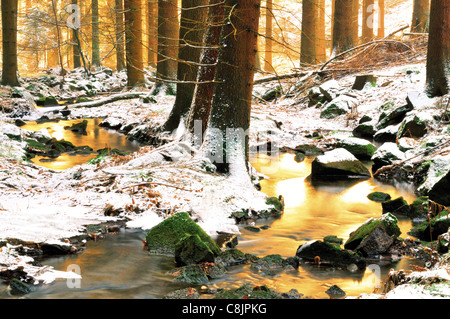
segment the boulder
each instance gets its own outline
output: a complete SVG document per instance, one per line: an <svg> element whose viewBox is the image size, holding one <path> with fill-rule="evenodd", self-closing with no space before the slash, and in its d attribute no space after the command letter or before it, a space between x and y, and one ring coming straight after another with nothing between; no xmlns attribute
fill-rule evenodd
<svg viewBox="0 0 450 319"><path fill-rule="evenodd" d="M333 266L345 268L353 264L357 266L360 270L365 269L366 266L365 259L355 253L341 248L335 245L330 243L317 240L314 240L299 246L296 253L296 257L300 258L307 261L314 262L317 256L319 257L321 263L327 263Z"/></svg>
<svg viewBox="0 0 450 319"><path fill-rule="evenodd" d="M392 164L397 161L405 160L405 154L399 150L395 143L387 142L377 149L371 159L374 163L372 167L372 171L374 172L383 166Z"/></svg>
<svg viewBox="0 0 450 319"><path fill-rule="evenodd" d="M408 112L412 110L411 106L407 105L405 105L397 108L390 112L382 116L376 126L377 130L383 129L389 126L398 124L402 122Z"/></svg>
<svg viewBox="0 0 450 319"><path fill-rule="evenodd" d="M340 95L334 99L330 102L324 105L324 108L320 115L320 118L327 119L332 119L344 114L351 112L358 104L358 100L352 97L345 95Z"/></svg>
<svg viewBox="0 0 450 319"><path fill-rule="evenodd" d="M190 235L190 234L178 241L175 247L175 261L178 267L187 265L200 263L205 262L214 262L215 255L213 251L209 248L208 244L201 240L198 235Z"/></svg>
<svg viewBox="0 0 450 319"><path fill-rule="evenodd" d="M407 137L414 138L418 138L422 137L427 133L427 129L428 125L432 120L431 116L424 115L423 112L418 112L415 114L410 114L403 120L397 133L397 138Z"/></svg>
<svg viewBox="0 0 450 319"><path fill-rule="evenodd" d="M410 204L409 211L409 217L412 219L424 219L427 217L429 205L429 200L428 196L420 196L412 203Z"/></svg>
<svg viewBox="0 0 450 319"><path fill-rule="evenodd" d="M352 133L354 137L365 138L373 138L373 137L376 132L375 125L374 121L367 121L361 123L354 128Z"/></svg>
<svg viewBox="0 0 450 319"><path fill-rule="evenodd" d="M422 196L428 196L430 200L432 200L442 205L450 206L450 192L448 191L450 188L450 155L439 155L431 159L430 166L426 175L425 180L417 189L417 193Z"/></svg>
<svg viewBox="0 0 450 319"><path fill-rule="evenodd" d="M372 143L364 139L352 137L342 139L338 141L336 146L339 148L343 148L351 153L357 158L361 160L369 160L374 155L376 148Z"/></svg>
<svg viewBox="0 0 450 319"><path fill-rule="evenodd" d="M382 204L383 214L388 213L398 214L408 216L409 214L409 205L406 200L405 201L403 197L398 197L398 198L382 202Z"/></svg>
<svg viewBox="0 0 450 319"><path fill-rule="evenodd" d="M312 144L303 144L296 146L294 149L295 152L302 153L306 156L312 156L323 155L324 153L324 151L320 148Z"/></svg>
<svg viewBox="0 0 450 319"><path fill-rule="evenodd" d="M101 127L103 127L117 130L121 128L123 124L123 122L121 119L114 117L109 117L105 119L98 125Z"/></svg>
<svg viewBox="0 0 450 319"><path fill-rule="evenodd" d="M336 98L340 95L340 87L337 81L335 80L330 80L325 82L319 86L319 90L328 102L330 102Z"/></svg>
<svg viewBox="0 0 450 319"><path fill-rule="evenodd" d="M218 265L222 265L220 266L227 267L241 264L245 264L252 261L257 261L258 257L254 255L244 253L238 249L234 248L233 248L222 251L219 256L216 257L215 262Z"/></svg>
<svg viewBox="0 0 450 319"><path fill-rule="evenodd" d="M447 232L450 226L450 211L444 210L436 216L430 219L431 221L426 220L416 226L412 228L409 234L418 238L425 241L432 241L437 240L439 236Z"/></svg>
<svg viewBox="0 0 450 319"><path fill-rule="evenodd" d="M438 237L438 242L437 249L439 253L444 254L450 252L449 250L450 246L450 231L447 231L449 232L443 234Z"/></svg>
<svg viewBox="0 0 450 319"><path fill-rule="evenodd" d="M402 137L398 139L397 144L400 151L405 152L409 151L414 149L416 145L416 140L413 138L406 137Z"/></svg>
<svg viewBox="0 0 450 319"><path fill-rule="evenodd" d="M350 234L348 239L344 245L344 248L363 253L365 255L380 254L386 251L397 237L401 234L401 232L398 226L398 221L396 217L390 213L386 213L377 219L373 218L368 219L367 221Z"/></svg>
<svg viewBox="0 0 450 319"><path fill-rule="evenodd" d="M366 74L368 75L357 75L355 78L354 85L353 83L352 89L355 90L363 90L366 84L369 83L372 85L373 84L377 82L377 77L371 74Z"/></svg>
<svg viewBox="0 0 450 319"><path fill-rule="evenodd" d="M348 151L342 148L337 148L337 149L327 152L323 155L319 156L312 162L311 173L311 178L313 179L326 180L344 178L361 178L366 179L371 177L369 170L353 155Z"/></svg>
<svg viewBox="0 0 450 319"><path fill-rule="evenodd" d="M397 138L398 131L400 126L400 124L396 124L398 125L391 125L377 131L376 132L373 137L374 141L378 143L395 142Z"/></svg>
<svg viewBox="0 0 450 319"><path fill-rule="evenodd" d="M220 255L220 249L208 234L196 223L192 220L188 213L184 212L180 212L169 217L157 225L150 229L146 235L146 244L150 252L157 254L174 255L177 245L181 240L190 235L198 235L199 239L208 247L215 256Z"/></svg>
<svg viewBox="0 0 450 319"><path fill-rule="evenodd" d="M88 122L87 120L83 120L83 121L75 123L70 126L64 126L64 127L65 130L69 130L73 132L76 132L85 135L87 135L86 129L87 129Z"/></svg>

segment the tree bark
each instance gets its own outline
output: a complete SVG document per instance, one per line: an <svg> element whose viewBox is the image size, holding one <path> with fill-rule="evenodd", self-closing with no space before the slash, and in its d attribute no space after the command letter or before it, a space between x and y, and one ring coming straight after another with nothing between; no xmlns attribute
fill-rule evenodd
<svg viewBox="0 0 450 319"><path fill-rule="evenodd" d="M158 29L157 22L158 24L157 7L158 3L157 0L147 0L147 17L148 39L148 46L147 50L148 54L148 65L156 68L157 50L157 27Z"/></svg>
<svg viewBox="0 0 450 319"><path fill-rule="evenodd" d="M264 70L267 72L272 72L274 71L272 63L273 63L273 44L272 40L273 34L273 0L266 0L266 9L265 24L266 22L265 31L265 37L266 35L265 41Z"/></svg>
<svg viewBox="0 0 450 319"><path fill-rule="evenodd" d="M124 44L124 13L123 0L115 0L115 25L116 47L116 65L117 71L123 71L126 67L125 63Z"/></svg>
<svg viewBox="0 0 450 319"><path fill-rule="evenodd" d="M178 39L179 30L178 13L177 0L158 0L158 43L157 68L156 77L161 80L156 81L153 93L157 94L163 86L167 86L163 80L172 80L176 79L177 71Z"/></svg>
<svg viewBox="0 0 450 319"><path fill-rule="evenodd" d="M317 0L316 20L316 63L322 63L326 61L326 39L325 32L326 28L325 21L325 0Z"/></svg>
<svg viewBox="0 0 450 319"><path fill-rule="evenodd" d="M301 56L300 60L301 64L306 66L310 65L314 65L316 62L316 10L317 6L315 0L303 0L302 5L302 20L301 43Z"/></svg>
<svg viewBox="0 0 450 319"><path fill-rule="evenodd" d="M203 154L211 159L216 166L219 172L228 172L232 175L247 172L248 154L248 132L250 121L255 57L256 53L260 8L260 0L225 0L226 20L222 30L221 39L221 47L219 53L214 94L209 122L204 143L202 147Z"/></svg>
<svg viewBox="0 0 450 319"><path fill-rule="evenodd" d="M353 6L353 0L335 0L333 26L332 56L336 55L349 49L354 46L352 34L352 26Z"/></svg>
<svg viewBox="0 0 450 319"><path fill-rule="evenodd" d="M1 0L2 26L3 61L2 76L2 84L10 86L19 86L19 83L17 75L18 70L17 49L17 27L18 5L18 0Z"/></svg>
<svg viewBox="0 0 450 319"><path fill-rule="evenodd" d="M362 43L365 43L373 40L374 36L374 0L363 0L363 10L362 31Z"/></svg>
<svg viewBox="0 0 450 319"><path fill-rule="evenodd" d="M98 0L92 0L91 6L92 8L92 18L91 16L92 22L92 65L95 66L100 66L101 63L100 58L100 44L99 21L99 4Z"/></svg>
<svg viewBox="0 0 450 319"><path fill-rule="evenodd" d="M200 121L201 125L201 131L202 137L205 132L207 126L211 108L212 99L214 91L214 85L213 81L216 73L216 65L219 51L218 48L223 20L224 7L222 1L224 0L210 0L210 6L208 10L207 25L208 27L204 36L204 43L205 47L202 52L200 60L200 65L197 77L197 84L194 91L194 96L187 122L187 128L190 133L194 133L196 121Z"/></svg>
<svg viewBox="0 0 450 319"><path fill-rule="evenodd" d="M78 45L78 44L76 40L76 34L74 33L78 32L77 30L73 29L71 32L72 51L73 59L73 65L74 69L77 68L81 67L81 59L80 55L81 49ZM72 0L71 3L71 4L78 5L78 0Z"/></svg>
<svg viewBox="0 0 450 319"><path fill-rule="evenodd" d="M379 10L378 17L378 23L377 38L380 39L384 38L385 36L385 0L378 0L378 6Z"/></svg>
<svg viewBox="0 0 450 319"><path fill-rule="evenodd" d="M178 59L177 84L176 99L172 110L165 124L163 129L167 131L172 131L176 129L184 118L188 115L191 105L195 88L195 84L189 83L183 83L183 81L193 82L197 79L198 66L201 50L202 41L203 37L207 12L208 0L182 0L182 8L180 26L180 37Z"/></svg>
<svg viewBox="0 0 450 319"><path fill-rule="evenodd" d="M359 17L360 1L358 0L353 0L353 16L352 14L353 24L352 32L353 38L353 44L356 45L359 43Z"/></svg>
<svg viewBox="0 0 450 319"><path fill-rule="evenodd" d="M431 8L429 38L428 47L426 80L427 86L426 90L428 95L431 97L446 95L450 90L450 31L450 2L447 0L431 0Z"/></svg>
<svg viewBox="0 0 450 319"><path fill-rule="evenodd" d="M143 25L142 23L141 0L124 0L125 16L125 21L127 22L125 34L126 44L126 55L128 82L128 86L132 87L142 83L145 81L143 70L144 68L143 57L142 34L142 29Z"/></svg>
<svg viewBox="0 0 450 319"><path fill-rule="evenodd" d="M420 33L424 33L428 32L429 23L430 15L430 0L414 0L413 14L411 26L411 32Z"/></svg>

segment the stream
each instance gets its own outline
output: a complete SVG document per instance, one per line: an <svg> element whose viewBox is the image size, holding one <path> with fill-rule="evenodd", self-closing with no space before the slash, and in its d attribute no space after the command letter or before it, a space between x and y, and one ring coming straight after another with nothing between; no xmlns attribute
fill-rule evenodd
<svg viewBox="0 0 450 319"><path fill-rule="evenodd" d="M285 202L285 211L281 218L256 221L257 226L265 225L270 227L259 232L253 232L240 226L238 249L261 257L272 254L279 254L285 258L294 256L299 245L309 240L320 239L328 235L335 235L346 240L349 234L370 217L379 218L382 213L381 204L366 199L369 193L376 191L389 193L393 199L402 195L410 204L415 198L412 189L404 185L386 185L372 179L355 182L344 182L313 185L306 178L310 173L312 157L300 163L295 162L293 154L281 154L276 169L261 182L262 191L271 196L283 195ZM176 266L172 257L150 255L144 248L142 242L145 237L145 231L137 229L122 229L119 233L98 241L88 241L86 250L80 254L48 258L39 262L63 271L70 270L75 264L83 278L80 287L74 287L64 280L41 286L24 297L36 299L51 298L56 299L160 298L171 291L191 286L183 283L175 283L167 272ZM212 281L207 285L211 288L236 288L245 283L252 285L265 285L280 292L287 292L292 289L312 298L330 298L325 292L331 285L337 285L346 292L347 296L358 296L362 293L371 293L380 284L379 279L371 269L353 272L316 265L300 265L298 271L282 272L272 275L266 275L252 270L248 264L230 267L224 277ZM89 120L88 135L81 136L62 129L68 122L36 124L31 122L22 128L36 130L46 127L53 137L66 139L76 145L88 145L96 150L108 146L126 151L135 151L139 146L127 140L124 135L98 127L100 119ZM44 162L34 159L36 164L55 169L64 169L88 161L92 156L63 156L54 162ZM378 260L371 261L381 270L381 281L385 278L390 269L407 268L409 264L421 265L421 261L405 258L394 261ZM398 217L401 237L405 238L412 225L410 219ZM266 164L264 156L259 156L253 166L260 172ZM0 298L12 298L5 291L1 287Z"/></svg>

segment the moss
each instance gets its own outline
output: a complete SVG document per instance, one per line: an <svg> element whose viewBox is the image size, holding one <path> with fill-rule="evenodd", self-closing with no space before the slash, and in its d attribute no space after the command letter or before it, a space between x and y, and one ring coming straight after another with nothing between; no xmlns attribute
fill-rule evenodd
<svg viewBox="0 0 450 319"><path fill-rule="evenodd" d="M411 229L410 234L422 240L430 241L435 240L439 237L438 236L443 234L447 232L450 226L450 211L445 210L440 214L431 219L431 223L427 220L416 226Z"/></svg>
<svg viewBox="0 0 450 319"><path fill-rule="evenodd" d="M188 213L184 212L180 212L169 217L159 224L150 229L146 236L146 242L149 250L154 253L174 255L175 251L175 248L179 241L189 235L198 235L201 240L207 245L216 256L220 254L220 249L207 233L197 224L191 219Z"/></svg>
<svg viewBox="0 0 450 319"><path fill-rule="evenodd" d="M356 249L363 240L374 231L377 227L381 226L385 229L386 233L390 236L397 237L401 234L401 232L398 226L398 219L393 215L388 213L377 219L370 218L356 230L350 234L349 238L344 245L344 248L349 249Z"/></svg>
<svg viewBox="0 0 450 319"><path fill-rule="evenodd" d="M429 204L429 200L428 196L422 196L418 198L410 205L410 212L409 214L410 218L424 217L427 216Z"/></svg>
<svg viewBox="0 0 450 319"><path fill-rule="evenodd" d="M381 192L371 192L367 197L369 200L377 202L384 202L391 199L391 197L389 194Z"/></svg>
<svg viewBox="0 0 450 319"><path fill-rule="evenodd" d="M24 141L28 144L28 146L29 148L41 151L47 150L49 148L45 145L44 144L32 139L28 139Z"/></svg>

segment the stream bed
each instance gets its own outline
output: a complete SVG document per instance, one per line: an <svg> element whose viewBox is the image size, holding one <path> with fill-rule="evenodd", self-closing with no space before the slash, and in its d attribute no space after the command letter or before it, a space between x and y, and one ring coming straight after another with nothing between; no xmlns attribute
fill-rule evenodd
<svg viewBox="0 0 450 319"><path fill-rule="evenodd" d="M300 163L295 162L293 154L282 154L276 163L277 167L261 181L262 191L271 196L283 195L285 203L285 211L281 218L257 221L256 226L268 225L266 229L256 232L245 229L245 225L240 225L238 249L261 257L272 254L279 254L284 258L294 256L299 245L310 240L321 239L329 234L346 240L349 234L370 217L379 218L382 213L381 204L366 199L369 193L376 191L389 193L394 198L402 196L410 203L415 199L412 188L402 185L386 185L373 180L312 185L307 177L310 173L312 157ZM40 287L24 297L37 299L48 298L78 299L113 298L162 298L165 294L191 285L180 283L175 283L167 272L176 266L172 257L151 255L144 248L145 231L138 229L122 229L119 233L97 241L88 241L86 250L80 254L48 258L39 262L63 271L75 269L83 276L79 286L68 281L60 280ZM329 298L325 291L333 285L337 285L346 292L347 296L358 296L363 293L372 293L381 283L390 269L407 268L409 264L421 265L420 261L407 258L395 260L374 260L373 264L380 272L376 274L368 267L364 272L341 270L318 265L301 265L297 271L289 271L268 275L252 270L248 264L230 267L224 277L210 281L208 285L211 289L226 288L237 288L246 282L252 286L265 285L280 292L296 289L299 293L315 298ZM83 137L61 128L68 123L44 123L41 127L35 124L28 124L27 130L37 130L45 126L53 137L66 139L76 145L90 145L94 150L108 146L126 151L138 150L138 146L130 143L124 136L98 127L99 120L90 120L88 135ZM91 158L68 157L54 162L34 163L55 169L64 169L85 162ZM405 238L412 225L410 219L399 219L399 226L402 232L401 237ZM252 165L259 171L263 171L266 160L262 155ZM11 298L5 290L0 288L0 298ZM213 295L204 295L207 299Z"/></svg>

